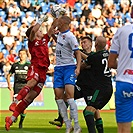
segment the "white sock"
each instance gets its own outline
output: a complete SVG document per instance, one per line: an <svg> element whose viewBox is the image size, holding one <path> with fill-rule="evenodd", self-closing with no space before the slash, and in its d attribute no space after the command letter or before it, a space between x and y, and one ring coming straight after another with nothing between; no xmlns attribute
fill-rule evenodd
<svg viewBox="0 0 133 133"><path fill-rule="evenodd" d="M63 99L58 99L60 100L56 100L57 106L58 104L58 109L65 123L67 128L69 128L71 125L69 118L68 120L67 108Z"/></svg>
<svg viewBox="0 0 133 133"><path fill-rule="evenodd" d="M11 120L14 122L16 119L16 117L15 116L11 116Z"/></svg>
<svg viewBox="0 0 133 133"><path fill-rule="evenodd" d="M78 120L78 113L77 106L74 100L74 98L70 98L72 99L68 99L67 101L70 106L70 116L73 118L71 119L75 119L74 120L75 127L79 127Z"/></svg>

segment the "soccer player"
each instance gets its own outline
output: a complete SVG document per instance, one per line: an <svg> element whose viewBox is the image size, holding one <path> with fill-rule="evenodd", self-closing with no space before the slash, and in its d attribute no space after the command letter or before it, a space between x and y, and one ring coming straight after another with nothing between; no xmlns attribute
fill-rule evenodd
<svg viewBox="0 0 133 133"><path fill-rule="evenodd" d="M8 76L7 74L7 79L8 89L11 90L10 78L12 75L13 73L14 75L14 82L13 93L14 91L13 101L14 101L19 92L26 84L27 83L26 78L28 70L28 68L30 64L29 60L28 62L27 59L27 50L23 48L19 50L18 55L20 59L21 60L13 64L10 70ZM26 115L26 111L22 112L20 115L19 127L20 129L23 127L22 123L23 125L23 121Z"/></svg>
<svg viewBox="0 0 133 133"><path fill-rule="evenodd" d="M56 65L54 68L54 87L55 99L59 110L62 116L66 126L66 133L70 133L73 129L70 121L68 118L67 112L67 108L63 99L64 99L64 92L66 95L67 101L70 107L70 114L72 118L73 120L74 118L74 133L80 133L81 131L81 129L78 122L78 117L77 106L74 100L74 88L76 76L80 73L80 69L81 57L80 51L78 47L79 45L76 38L73 34L69 29L69 25L71 22L70 18L67 16L62 16L58 18L57 25L59 32L58 37L57 35L56 52ZM74 54L77 60L77 67L74 61Z"/></svg>
<svg viewBox="0 0 133 133"><path fill-rule="evenodd" d="M108 55L109 55L108 51L104 50L104 49L106 45L106 40L104 37L100 36L96 38L95 45L96 51L95 53L91 53L87 56L86 54L82 53L81 52L82 58L86 61L82 63L81 68L81 72L83 68L84 69L90 68L88 69L90 70L85 72L88 73L84 75L86 75L87 82L81 78L79 77L77 78L78 82L76 83L77 87L77 89L75 89L75 93L76 99L81 97L83 96L87 105L83 112L87 127L88 127L88 132L91 133L96 133L94 118L94 116L97 112L98 109L101 109L107 104L111 97L113 91L111 77L111 73L108 67ZM103 132L102 130L101 132Z"/></svg>
<svg viewBox="0 0 133 133"><path fill-rule="evenodd" d="M116 112L116 118L118 130L118 133L131 133L131 127L133 119L133 39L133 24L131 24L122 27L118 29L114 36L112 40L112 44L110 50L109 58L108 62L108 66L111 68L117 69L116 82L115 102Z"/></svg>
<svg viewBox="0 0 133 133"><path fill-rule="evenodd" d="M10 127L12 124L21 113L31 104L34 99L38 96L42 89L45 81L46 79L46 73L48 69L49 64L50 64L48 52L48 42L50 38L54 33L54 30L56 26L56 18L55 20L51 26L47 34L43 35L41 31L39 29L42 23L46 21L47 21L48 18L45 14L43 17L39 19L37 23L33 26L32 26L26 31L26 35L28 38L28 46L31 56L31 64L28 70L27 77L27 84L19 91L18 95L13 103L9 106L10 111L13 111L13 113L11 117L6 117L5 119L5 123L6 121L5 127L7 131L11 128ZM17 103L21 100L23 100L19 103Z"/></svg>
<svg viewBox="0 0 133 133"><path fill-rule="evenodd" d="M86 37L82 37L81 40L81 45L82 49L81 51L87 55L93 54L92 49L92 40L90 36L84 36ZM82 69L84 70L80 71L80 73L77 78L76 84L78 84L83 85L87 83L88 85L88 80L90 79L86 78L89 76L86 74L89 74L90 69ZM95 120L96 127L98 131L98 133L102 133L104 132L103 129L103 124L102 119L101 119L99 110L97 110L95 114L95 116L96 122ZM62 127L63 123L63 119L61 115L60 116L60 112L58 118L53 120L54 121L49 121L50 124L57 125L58 127ZM77 86L75 86L75 91L74 98L75 100L83 97L83 95L77 91Z"/></svg>

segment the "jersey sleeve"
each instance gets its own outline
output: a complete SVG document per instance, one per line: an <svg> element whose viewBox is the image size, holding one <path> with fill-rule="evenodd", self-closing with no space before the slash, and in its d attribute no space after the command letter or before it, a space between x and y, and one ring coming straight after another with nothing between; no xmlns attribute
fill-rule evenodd
<svg viewBox="0 0 133 133"><path fill-rule="evenodd" d="M72 34L73 35L69 36L68 41L73 51L78 50L79 50L79 44L75 36Z"/></svg>
<svg viewBox="0 0 133 133"><path fill-rule="evenodd" d="M118 29L114 36L112 40L112 44L110 49L110 53L112 53L119 54L120 48L119 41L119 37L120 33Z"/></svg>

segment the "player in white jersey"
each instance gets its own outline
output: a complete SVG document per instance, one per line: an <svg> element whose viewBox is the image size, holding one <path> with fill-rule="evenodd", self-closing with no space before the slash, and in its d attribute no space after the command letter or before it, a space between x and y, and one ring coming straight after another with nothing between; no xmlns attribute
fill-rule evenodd
<svg viewBox="0 0 133 133"><path fill-rule="evenodd" d="M112 43L110 51L109 59L108 63L110 68L114 68L117 69L116 82L115 102L116 110L116 119L118 127L118 133L131 133L131 123L133 120L133 24L131 24L122 27L118 29L112 40Z"/></svg>
<svg viewBox="0 0 133 133"><path fill-rule="evenodd" d="M73 34L69 29L69 25L71 22L70 18L67 16L63 16L58 18L58 22L57 26L59 31L59 33L57 37L56 52L56 65L54 69L54 86L55 98L58 108L59 111L62 116L66 126L66 133L70 133L73 129L70 121L68 118L67 112L67 108L64 102L64 93L66 93L67 99L67 101L70 107L70 115L74 120L74 133L80 133L81 131L81 129L78 122L78 117L77 106L75 102L74 101L74 88L76 76L80 73L80 66L81 58L80 51L78 47L79 45L76 38ZM76 65L74 61L74 56L76 57L77 63Z"/></svg>

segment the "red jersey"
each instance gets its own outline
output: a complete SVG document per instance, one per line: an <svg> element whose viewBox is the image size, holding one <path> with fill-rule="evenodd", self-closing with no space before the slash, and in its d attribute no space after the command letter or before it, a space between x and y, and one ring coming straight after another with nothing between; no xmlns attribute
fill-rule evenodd
<svg viewBox="0 0 133 133"><path fill-rule="evenodd" d="M49 37L46 33L43 38L40 40L36 40L36 38L33 42L29 41L28 40L28 45L29 51L31 55L31 64L35 66L48 68L48 67L50 64L48 51L48 47Z"/></svg>

